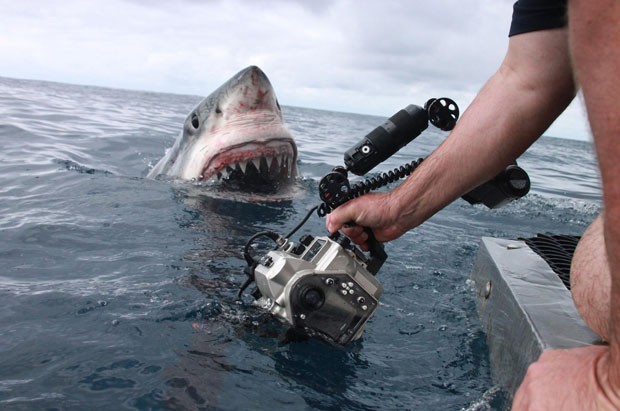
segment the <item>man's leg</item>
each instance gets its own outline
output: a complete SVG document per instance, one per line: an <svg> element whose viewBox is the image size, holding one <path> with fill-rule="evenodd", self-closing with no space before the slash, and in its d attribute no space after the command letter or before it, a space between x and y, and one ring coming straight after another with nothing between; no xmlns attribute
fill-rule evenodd
<svg viewBox="0 0 620 411"><path fill-rule="evenodd" d="M585 231L574 253L571 268L571 289L574 302L580 314L589 327L604 339L608 341L610 336L609 324L610 314L610 301L611 279L604 240L603 227L603 216L601 213Z"/></svg>

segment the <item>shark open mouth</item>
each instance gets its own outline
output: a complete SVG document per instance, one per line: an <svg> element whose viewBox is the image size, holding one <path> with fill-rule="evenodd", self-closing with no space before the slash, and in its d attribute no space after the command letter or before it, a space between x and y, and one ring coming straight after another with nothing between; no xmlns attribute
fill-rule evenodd
<svg viewBox="0 0 620 411"><path fill-rule="evenodd" d="M204 167L200 180L218 182L236 188L255 188L259 189L263 186L272 186L291 181L296 174L296 147L287 138L262 144L258 143L252 143L230 147L214 156Z"/></svg>

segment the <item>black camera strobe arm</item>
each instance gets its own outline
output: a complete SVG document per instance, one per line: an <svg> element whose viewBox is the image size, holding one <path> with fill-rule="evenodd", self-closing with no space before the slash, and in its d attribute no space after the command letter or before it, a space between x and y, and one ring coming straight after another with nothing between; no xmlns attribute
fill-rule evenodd
<svg viewBox="0 0 620 411"><path fill-rule="evenodd" d="M336 167L319 182L319 194L323 203L319 206L318 215L323 217L337 207L352 199L405 177L412 173L422 162L421 158L374 178L368 179L351 186L348 179L347 170L357 175L363 175L390 157L404 146L420 135L428 126L429 122L444 131L449 131L453 129L459 116L459 110L457 104L449 98L429 99L423 108L415 105L410 105L396 113L383 124L372 131L354 146L345 152L344 157L346 167Z"/></svg>
<svg viewBox="0 0 620 411"><path fill-rule="evenodd" d="M382 125L373 130L354 146L345 152L344 157L345 167L337 166L319 182L319 194L323 203L319 206L318 215L323 217L339 206L350 200L410 175L422 162L421 158L373 178L368 179L351 186L346 172L350 171L357 175L363 175L388 158L414 139L427 128L429 122L444 131L449 131L453 129L459 116L459 109L455 102L449 98L429 99L423 108L413 105L408 106L391 117ZM522 197L528 193L530 188L529 176L515 161L492 179L467 193L461 197L471 204L481 203L492 209L497 208L511 201Z"/></svg>
<svg viewBox="0 0 620 411"><path fill-rule="evenodd" d="M423 108L415 105L410 105L396 113L383 124L372 131L353 147L345 152L344 157L345 168L340 166L336 167L319 182L319 195L323 202L317 210L318 216L323 217L339 206L352 199L405 177L412 173L420 164L423 159L418 159L374 178L370 178L351 186L348 179L347 170L357 175L363 175L391 156L422 133L428 126L428 122L445 131L453 130L459 115L459 110L457 104L449 98L429 99ZM364 228L368 235L367 244L369 248L368 270L373 274L377 273L387 258L383 245L377 241L371 229ZM338 232L331 236L337 238Z"/></svg>

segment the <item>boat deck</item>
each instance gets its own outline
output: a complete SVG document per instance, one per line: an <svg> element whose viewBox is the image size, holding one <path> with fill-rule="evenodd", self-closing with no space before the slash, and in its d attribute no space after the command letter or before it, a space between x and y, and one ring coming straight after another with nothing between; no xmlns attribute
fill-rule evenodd
<svg viewBox="0 0 620 411"><path fill-rule="evenodd" d="M489 345L491 366L494 381L512 395L519 386L529 365L537 359L545 348L568 348L601 343L600 337L589 329L579 315L571 298L569 277L570 263L578 237L560 236L539 236L532 239L512 240L486 237L482 238L471 277L475 284L477 295L477 305Z"/></svg>

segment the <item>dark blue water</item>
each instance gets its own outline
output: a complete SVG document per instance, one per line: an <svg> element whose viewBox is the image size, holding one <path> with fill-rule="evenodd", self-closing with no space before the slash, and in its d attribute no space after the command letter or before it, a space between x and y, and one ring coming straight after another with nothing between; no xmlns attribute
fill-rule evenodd
<svg viewBox="0 0 620 411"><path fill-rule="evenodd" d="M236 303L237 289L244 279L241 249L251 235L266 228L286 234L318 200L316 182L334 166L342 164L342 153L381 122L382 118L287 107L283 114L298 143L303 177L298 183L298 196L286 201L254 202L215 197L189 184L147 180L143 176L173 142L188 111L202 98L198 97L115 90L0 78L0 410L60 409L65 410L97 409L348 410L487 410L504 408L506 400L491 380L486 343L475 308L474 294L468 280L480 236L519 237L544 232L580 234L599 211L599 184L591 144L543 137L519 162L531 175L533 190L526 198L495 211L457 201L415 230L386 246L389 257L378 276L385 289L381 306L367 328L363 339L345 348L335 348L317 341L282 343L282 327L252 306ZM379 167L382 171L427 154L446 136L431 129ZM301 232L325 235L324 222L315 216ZM433 96L419 96L418 105Z"/></svg>

